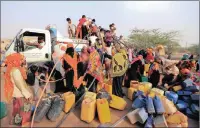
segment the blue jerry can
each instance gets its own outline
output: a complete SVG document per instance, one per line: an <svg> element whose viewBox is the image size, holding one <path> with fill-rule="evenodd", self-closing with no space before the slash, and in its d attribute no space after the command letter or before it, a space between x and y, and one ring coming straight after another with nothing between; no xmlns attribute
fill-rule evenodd
<svg viewBox="0 0 200 128"><path fill-rule="evenodd" d="M7 107L5 102L0 102L0 119L1 119L7 116Z"/></svg>
<svg viewBox="0 0 200 128"><path fill-rule="evenodd" d="M148 113L146 111L144 107L140 109L137 114L138 116L138 121L142 124L144 124L148 117Z"/></svg>
<svg viewBox="0 0 200 128"><path fill-rule="evenodd" d="M151 114L155 113L155 107L154 109L153 99L152 98L148 96L145 100L146 100L146 105L148 113Z"/></svg>
<svg viewBox="0 0 200 128"><path fill-rule="evenodd" d="M180 111L184 110L189 107L189 104L188 103L181 100L178 100L178 103L176 105L179 111L180 109Z"/></svg>
<svg viewBox="0 0 200 128"><path fill-rule="evenodd" d="M190 103L191 101L191 100L190 96L181 96L184 102Z"/></svg>
<svg viewBox="0 0 200 128"><path fill-rule="evenodd" d="M133 101L134 100L139 96L144 96L144 93L142 91L138 90L139 91L134 92L132 96Z"/></svg>
<svg viewBox="0 0 200 128"><path fill-rule="evenodd" d="M186 115L190 118L197 120L199 120L199 115L198 114L194 114L188 107L186 110Z"/></svg>
<svg viewBox="0 0 200 128"><path fill-rule="evenodd" d="M146 123L145 124L144 128L152 128L153 126L153 116L151 114L147 119Z"/></svg>
<svg viewBox="0 0 200 128"><path fill-rule="evenodd" d="M193 80L189 78L183 81L183 85L186 87L192 86L193 84Z"/></svg>
<svg viewBox="0 0 200 128"><path fill-rule="evenodd" d="M132 108L134 108L135 109L145 107L145 98L141 97L143 96L139 96L133 101Z"/></svg>
<svg viewBox="0 0 200 128"><path fill-rule="evenodd" d="M192 104L190 107L191 111L194 113L199 115L199 106L195 105L197 104Z"/></svg>
<svg viewBox="0 0 200 128"><path fill-rule="evenodd" d="M192 93L191 98L193 101L198 101L200 97L199 98L200 95L198 94L193 94Z"/></svg>
<svg viewBox="0 0 200 128"><path fill-rule="evenodd" d="M182 96L183 95L187 95L185 96L189 95L188 96L192 94L192 92L188 91L177 91L177 94Z"/></svg>
<svg viewBox="0 0 200 128"><path fill-rule="evenodd" d="M178 99L178 95L174 92L170 91L166 91L165 94L166 97L175 104L176 104L176 103Z"/></svg>
<svg viewBox="0 0 200 128"><path fill-rule="evenodd" d="M199 86L193 85L194 86L189 86L184 89L184 90L194 92L198 92L199 90Z"/></svg>
<svg viewBox="0 0 200 128"><path fill-rule="evenodd" d="M164 107L162 103L162 102L158 96L155 96L153 100L153 101L155 108L157 114L163 114L165 111Z"/></svg>
<svg viewBox="0 0 200 128"><path fill-rule="evenodd" d="M166 127L164 128L168 127L166 120L164 116L165 115L159 115L155 117L154 120L154 126L157 127Z"/></svg>

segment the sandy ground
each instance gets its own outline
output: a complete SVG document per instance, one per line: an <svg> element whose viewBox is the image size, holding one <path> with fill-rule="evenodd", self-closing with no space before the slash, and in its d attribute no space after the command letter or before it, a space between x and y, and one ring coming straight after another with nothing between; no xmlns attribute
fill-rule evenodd
<svg viewBox="0 0 200 128"><path fill-rule="evenodd" d="M80 106L76 108L74 112L70 113L68 117L66 119L61 126L62 127L97 127L101 124L100 123L98 119L98 116L96 115L95 119L89 124L80 120L80 116L81 110ZM127 114L131 107L132 102L128 99L126 97L125 99L127 102L127 106L125 110L123 111L121 111L110 108L111 114L111 119L112 119L111 123L107 124L109 126L113 124L125 115ZM56 122L52 122L47 119L46 117L39 123L34 123L34 127L55 127L56 125L61 119L64 114L64 112L62 112ZM129 120L126 118L120 122L116 127L138 127L142 126L136 123L135 125L130 124ZM9 124L9 116L6 117L2 119L1 120L1 127L15 127L10 125ZM1 71L1 101L5 101L3 89L3 86L4 82L2 68ZM196 121L189 119L189 127L198 127L198 121ZM9 113L12 111L11 106L11 104L8 104L8 109ZM127 94L127 89L124 88L125 94ZM55 87L50 88L53 90L54 88ZM54 86L53 84L52 86Z"/></svg>

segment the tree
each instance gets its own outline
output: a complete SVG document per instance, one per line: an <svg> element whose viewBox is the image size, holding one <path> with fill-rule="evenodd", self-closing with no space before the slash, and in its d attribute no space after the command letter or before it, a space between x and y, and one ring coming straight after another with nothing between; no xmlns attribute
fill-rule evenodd
<svg viewBox="0 0 200 128"><path fill-rule="evenodd" d="M161 32L160 29L148 29L150 30L134 28L133 30L132 28L131 34L129 36L129 41L128 45L135 45L133 46L140 49L143 48L154 47L159 44L166 46L170 53L171 52L180 46L178 42L177 38L179 35L179 31L173 31L165 32Z"/></svg>
<svg viewBox="0 0 200 128"><path fill-rule="evenodd" d="M189 47L188 46L188 51L192 54L198 54L199 50L199 44L195 44L193 45Z"/></svg>

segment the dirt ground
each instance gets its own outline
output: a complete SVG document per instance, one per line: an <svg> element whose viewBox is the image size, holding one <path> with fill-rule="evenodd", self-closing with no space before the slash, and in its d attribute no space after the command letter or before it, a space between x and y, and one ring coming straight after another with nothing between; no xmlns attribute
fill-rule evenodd
<svg viewBox="0 0 200 128"><path fill-rule="evenodd" d="M100 126L100 123L98 119L98 116L96 116L94 120L89 124L85 122L81 121L80 116L81 110L80 106L76 108L74 112L70 113L68 117L66 119L61 126L62 127L96 127ZM123 111L121 111L110 108L111 114L111 119L112 119L111 123L105 125L110 126L113 124L125 115L127 114L131 107L132 102L129 99L125 98L125 99L127 102L127 106L125 110ZM43 118L43 120L39 123L34 123L34 127L55 127L56 125L61 119L64 114L64 112L62 112L56 122L52 122L47 119L48 118ZM138 124L132 125L127 118L125 118L115 127L140 127L142 126ZM1 119L1 127L16 127L14 126L9 125L9 116L5 117L6 118ZM3 71L1 68L1 101L5 101L3 89L4 82L3 75ZM199 125L198 121L195 121L191 119L189 119L189 127L198 127ZM11 105L12 104L8 104L8 110L9 114L10 114L12 110ZM125 94L127 94L127 89L124 88ZM54 88L53 86L52 89Z"/></svg>

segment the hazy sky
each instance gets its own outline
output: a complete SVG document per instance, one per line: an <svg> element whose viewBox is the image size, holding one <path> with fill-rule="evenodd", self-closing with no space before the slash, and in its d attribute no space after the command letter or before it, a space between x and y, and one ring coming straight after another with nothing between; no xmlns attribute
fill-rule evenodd
<svg viewBox="0 0 200 128"><path fill-rule="evenodd" d="M130 29L135 27L147 29L154 28L160 28L164 31L173 30L178 30L182 33L180 39L183 45L185 45L187 41L189 45L190 44L199 43L199 2L197 1L144 1L129 1L125 2L123 1L119 2L111 1L72 1L33 1L29 2L23 1L1 1L1 38L11 38L22 28L38 28L43 29L49 24L56 24L58 29L63 35L67 36L66 27L66 18L70 17L75 24L77 24L80 17L84 14L89 17L96 19L96 24L106 28L108 28L108 24L115 23L117 27L117 34L127 36L130 34Z"/></svg>

